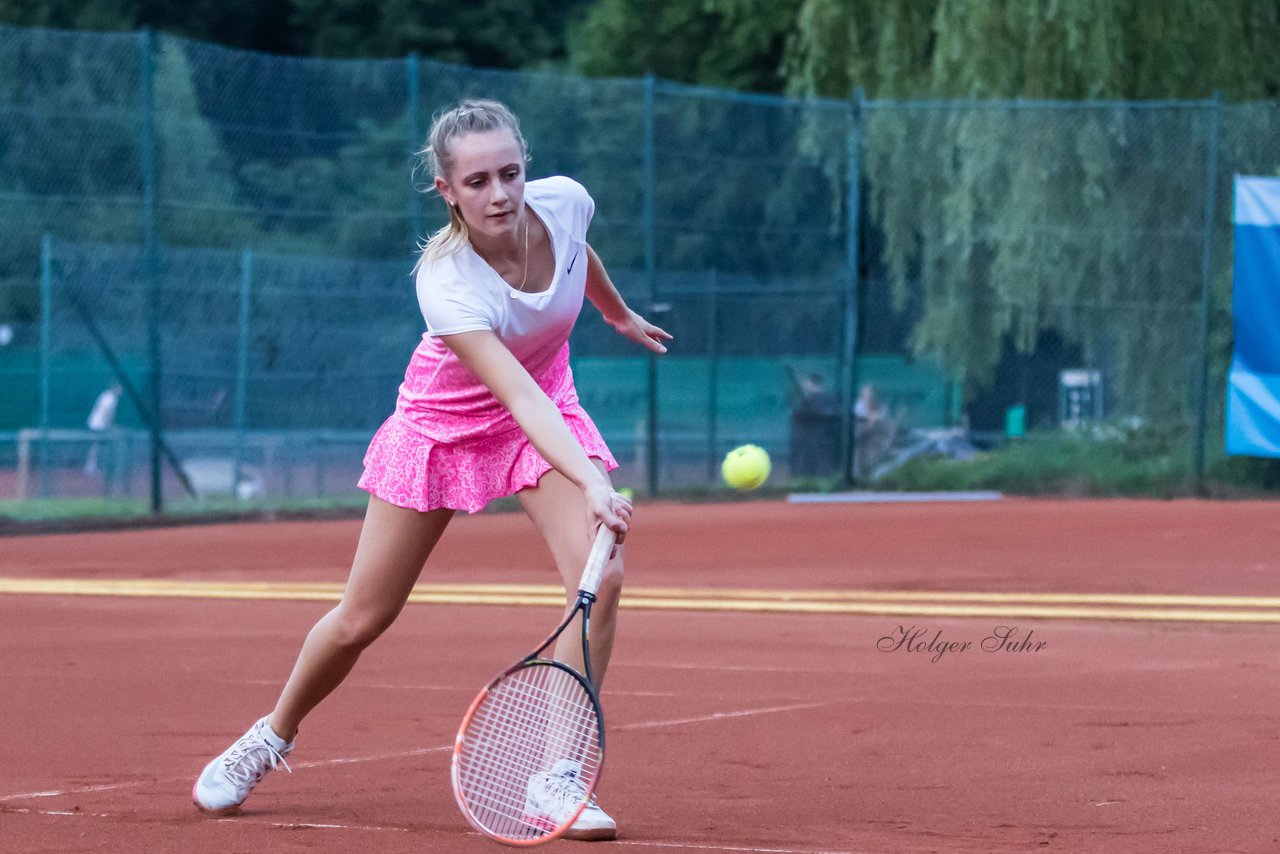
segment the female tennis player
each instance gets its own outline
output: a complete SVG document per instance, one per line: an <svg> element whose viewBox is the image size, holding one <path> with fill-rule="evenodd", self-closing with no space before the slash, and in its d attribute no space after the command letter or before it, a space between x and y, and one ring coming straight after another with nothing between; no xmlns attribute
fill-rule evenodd
<svg viewBox="0 0 1280 854"><path fill-rule="evenodd" d="M304 717L344 680L360 655L398 616L430 553L457 509L475 513L495 498L514 494L548 545L571 602L596 529L603 524L623 538L629 527L632 503L612 489L608 473L618 466L598 430L579 403L569 366L568 339L586 296L619 334L659 354L671 336L627 307L586 238L595 205L583 186L564 176L526 182L527 147L515 116L501 103L472 99L436 116L422 156L449 211L450 223L428 239L416 268L416 291L427 329L410 361L393 414L376 433L367 452L359 485L371 494L348 582L340 603L312 628L274 709L204 769L192 790L196 805L211 812L235 811L265 774L285 763ZM622 575L620 548L606 565L591 626L590 653L598 682L609 662ZM617 834L614 820L592 802L566 835L570 839L611 839ZM555 656L581 671L581 652L568 632ZM553 783L546 799L554 802L556 786L574 785L571 777Z"/></svg>

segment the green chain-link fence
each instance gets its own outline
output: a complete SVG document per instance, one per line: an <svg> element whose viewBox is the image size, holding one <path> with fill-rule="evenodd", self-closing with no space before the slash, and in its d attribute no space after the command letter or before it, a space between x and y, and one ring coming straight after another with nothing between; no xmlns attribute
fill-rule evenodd
<svg viewBox="0 0 1280 854"><path fill-rule="evenodd" d="M1157 433L1189 478L1221 455L1221 389L1229 344L1230 174L1274 174L1280 166L1280 110L1274 104L804 101L700 89L653 80L605 80L460 68L424 60L334 61L266 56L150 33L108 35L0 28L0 325L0 497L107 495L183 500L188 487L251 498L352 496L364 444L391 409L400 375L421 331L409 276L417 241L443 219L412 163L434 112L463 96L498 97L518 112L532 150L531 176L566 173L585 183L598 204L591 238L628 301L678 337L669 357L650 359L596 321L583 319L572 343L580 393L624 465L619 482L651 490L708 486L726 449L750 440L770 450L780 479L868 477L948 435L991 446L1028 429L1102 436L1115 428ZM875 385L895 426L891 435L861 434L853 411L858 388ZM114 377L127 387L111 437L85 431L89 407ZM83 467L92 445L107 466Z"/></svg>

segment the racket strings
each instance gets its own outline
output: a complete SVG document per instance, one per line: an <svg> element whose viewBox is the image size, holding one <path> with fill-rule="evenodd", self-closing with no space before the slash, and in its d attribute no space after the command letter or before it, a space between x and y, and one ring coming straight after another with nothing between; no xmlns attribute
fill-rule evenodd
<svg viewBox="0 0 1280 854"><path fill-rule="evenodd" d="M581 691L576 682L561 671L554 671L562 676L561 684L549 691L536 684L526 683L498 693L494 700L506 701L489 703L477 710L475 736L467 739L472 754L466 777L473 786L510 810L518 809L523 813L529 780L534 774L550 770L556 761L567 758L577 766L586 765L579 774L593 775L592 763L583 761L591 756L595 739L582 739L581 732L595 728L595 716L590 704L567 702L566 687ZM481 772L487 768L490 776L486 779Z"/></svg>
<svg viewBox="0 0 1280 854"><path fill-rule="evenodd" d="M478 757L483 750L525 753L533 762L545 756L549 747L563 759L566 745L580 741L580 733L595 727L597 719L594 704L575 679L557 668L537 667L521 671L546 670L548 674L533 674L539 680L503 681L477 711L472 721L478 722L478 733L473 745ZM538 683L553 680L556 684L550 689ZM584 750L592 745L580 745L580 749Z"/></svg>
<svg viewBox="0 0 1280 854"><path fill-rule="evenodd" d="M556 750L531 750L526 747L501 756L479 757L467 766L461 783L474 815L486 826L500 835L516 838L545 835L571 816L585 797L585 790L574 776L572 786L564 779L545 773L556 765L550 759L563 752L563 747ZM529 791L535 776L544 775L543 785L547 787L539 804L530 804ZM508 740L524 737L540 738L542 734L523 728L511 729ZM551 796L553 805L549 809L546 803L547 795ZM588 774L595 773L589 766L583 771ZM571 752L579 757L584 752L580 750Z"/></svg>
<svg viewBox="0 0 1280 854"><path fill-rule="evenodd" d="M475 822L488 833L514 840L535 839L555 832L575 814L591 790L599 770L600 745L599 714L595 702L577 678L558 666L536 663L519 669L496 684L479 704L463 732L456 758L458 797ZM531 785L544 785L561 806L550 815L530 798Z"/></svg>

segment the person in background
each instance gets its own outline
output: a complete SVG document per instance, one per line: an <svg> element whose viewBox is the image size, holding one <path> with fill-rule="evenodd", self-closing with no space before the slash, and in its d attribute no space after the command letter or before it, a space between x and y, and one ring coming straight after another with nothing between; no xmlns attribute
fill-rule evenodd
<svg viewBox="0 0 1280 854"><path fill-rule="evenodd" d="M824 477L833 473L839 464L840 424L837 397L829 389L822 375L816 372L803 373L789 363L787 369L791 384L790 451L790 468L792 477Z"/></svg>
<svg viewBox="0 0 1280 854"><path fill-rule="evenodd" d="M856 480L864 480L873 474L876 467L888 452L893 439L894 425L887 408L872 384L868 383L861 386L854 408L855 423L855 447L854 476Z"/></svg>
<svg viewBox="0 0 1280 854"><path fill-rule="evenodd" d="M90 475L97 473L99 448L103 443L103 437L114 427L117 410L122 388L118 382L113 382L97 396L87 421L87 428L97 435L91 441L83 472Z"/></svg>

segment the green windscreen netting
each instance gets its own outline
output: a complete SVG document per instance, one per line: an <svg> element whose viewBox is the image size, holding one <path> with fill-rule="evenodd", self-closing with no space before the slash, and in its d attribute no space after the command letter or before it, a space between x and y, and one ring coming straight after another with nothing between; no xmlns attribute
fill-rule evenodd
<svg viewBox="0 0 1280 854"><path fill-rule="evenodd" d="M895 420L894 449L948 429L995 443L1018 407L1029 431L1127 424L1159 427L1190 458L1201 420L1214 450L1230 326L1229 176L1275 173L1280 165L1280 111L1274 104L800 101L636 80L590 80L563 74L483 71L419 59L336 61L261 55L152 33L104 35L0 28L0 498L106 495L143 500L150 494L153 440L174 456L160 481L167 499L187 501L180 468L200 492L239 499L352 498L365 443L393 407L398 381L422 330L410 278L417 242L444 219L414 160L434 113L465 96L497 97L516 110L531 148L530 177L567 173L585 184L597 203L590 238L629 303L678 337L669 356L651 361L586 310L571 344L580 394L621 461L618 483L644 488L702 487L714 481L720 456L744 441L769 449L779 478L836 478L856 466L850 447L858 389L872 384ZM127 387L110 437L86 430L94 399L121 375Z"/></svg>

